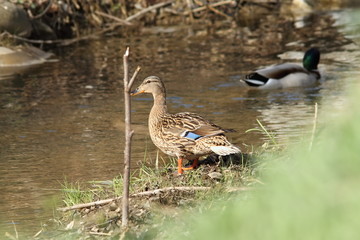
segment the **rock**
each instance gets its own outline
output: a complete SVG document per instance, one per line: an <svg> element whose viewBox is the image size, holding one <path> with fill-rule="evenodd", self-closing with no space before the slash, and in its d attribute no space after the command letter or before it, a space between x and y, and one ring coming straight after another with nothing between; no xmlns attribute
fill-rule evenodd
<svg viewBox="0 0 360 240"><path fill-rule="evenodd" d="M4 0L0 0L0 32L6 31L12 34L14 34L23 37L29 37L32 31L32 26L30 21L25 10L20 7L19 7L12 3Z"/></svg>

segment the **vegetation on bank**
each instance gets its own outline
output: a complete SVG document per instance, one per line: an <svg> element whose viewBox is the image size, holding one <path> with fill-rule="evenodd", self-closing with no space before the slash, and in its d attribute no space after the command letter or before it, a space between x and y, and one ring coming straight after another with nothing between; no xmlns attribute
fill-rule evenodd
<svg viewBox="0 0 360 240"><path fill-rule="evenodd" d="M65 1L41 0L29 1L11 0L10 2L15 4L25 11L28 17L31 26L31 35L27 38L18 37L15 33L8 33L2 34L2 38L9 36L16 39L36 44L53 44L68 45L80 41L94 38L101 34L124 35L130 32L138 31L144 26L164 26L196 23L204 27L211 26L232 28L236 25L243 26L256 25L268 16L276 14L281 18L288 18L295 19L299 12L308 13L309 9L327 7L338 8L347 4L352 4L352 0L337 0L305 1L299 8L305 8L300 11L296 1L280 0L252 0L248 1L236 0L212 0L208 1L184 0L179 1L171 0L136 0L132 1L118 0L86 1L88 0Z"/></svg>
<svg viewBox="0 0 360 240"><path fill-rule="evenodd" d="M185 212L201 208L203 212L221 199L226 201L236 195L248 196L257 185L262 184L258 171L263 165L255 161L253 156L244 155L239 157L233 156L229 158L219 159L215 156L211 156L203 161L198 169L186 172L183 176L175 176L176 161L172 159L170 163L163 163L161 167L154 168L156 163L144 163L133 175L131 180L130 219L129 229L126 233L127 237L141 238L145 237L156 238L171 237L162 235L162 226L170 221L174 221ZM117 177L111 181L105 182L93 182L85 186L84 184L63 182L63 201L66 207L58 209L65 212L60 218L61 228L68 230L63 236L75 238L89 236L102 236L113 237L120 236L124 231L121 227L121 211L122 177ZM93 202L92 206L83 207L83 203ZM80 207L73 210L68 210L75 205Z"/></svg>
<svg viewBox="0 0 360 240"><path fill-rule="evenodd" d="M256 0L248 1L204 1L147 0L123 1L125 0L107 1L88 1L84 0L70 1L54 1L50 0L46 1L11 1L25 10L31 22L33 29L29 42L36 43L62 44L66 45L78 41L92 38L105 33L123 35L129 32L137 31L143 26L168 25L178 25L183 23L187 24L196 22L201 23L212 23L219 20L226 22L237 21L240 13L241 9L256 6L268 12L278 10L281 5L279 1L274 0L260 1ZM18 39L25 40L25 39L13 36ZM66 39L67 41L60 41Z"/></svg>

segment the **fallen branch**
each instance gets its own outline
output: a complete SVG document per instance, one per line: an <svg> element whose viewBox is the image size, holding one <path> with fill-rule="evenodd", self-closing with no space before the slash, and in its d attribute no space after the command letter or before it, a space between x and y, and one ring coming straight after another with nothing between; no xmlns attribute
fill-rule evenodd
<svg viewBox="0 0 360 240"><path fill-rule="evenodd" d="M108 14L105 13L97 10L94 12L99 15L113 20L119 23L121 23L125 25L129 25L127 26L133 25L133 24L126 20L124 20L115 16Z"/></svg>
<svg viewBox="0 0 360 240"><path fill-rule="evenodd" d="M142 10L133 15L128 17L127 19L126 17L126 21L131 21L145 14L150 11L163 7L164 7L173 3L175 1L171 0L166 2L156 4Z"/></svg>
<svg viewBox="0 0 360 240"><path fill-rule="evenodd" d="M69 207L59 208L56 210L65 212L68 211L73 210L86 208L96 206L100 206L105 205L111 202L119 200L123 197L122 196L120 197L108 199L100 200L93 202L81 204L77 204Z"/></svg>
<svg viewBox="0 0 360 240"><path fill-rule="evenodd" d="M105 236L110 236L113 234L109 233L97 232L89 232L90 235Z"/></svg>
<svg viewBox="0 0 360 240"><path fill-rule="evenodd" d="M209 10L210 10L216 14L217 14L224 17L228 19L231 19L231 17L224 13L211 6L208 6Z"/></svg>
<svg viewBox="0 0 360 240"><path fill-rule="evenodd" d="M158 195L168 192L175 191L206 191L211 189L211 187L165 187L167 188L163 188L150 191L146 191L138 193L131 194L129 197L131 198L136 197L140 197ZM122 200L122 196L114 198L113 198L87 203L74 205L69 207L59 208L56 210L65 212L67 211L79 209L92 207L95 206L100 206L105 205L114 201Z"/></svg>

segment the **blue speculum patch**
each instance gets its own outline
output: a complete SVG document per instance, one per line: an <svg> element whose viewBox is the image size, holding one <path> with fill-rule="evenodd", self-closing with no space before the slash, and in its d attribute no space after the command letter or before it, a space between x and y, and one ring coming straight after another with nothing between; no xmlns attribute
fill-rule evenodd
<svg viewBox="0 0 360 240"><path fill-rule="evenodd" d="M196 134L192 132L187 132L184 136L184 137L196 140L197 139L203 136Z"/></svg>

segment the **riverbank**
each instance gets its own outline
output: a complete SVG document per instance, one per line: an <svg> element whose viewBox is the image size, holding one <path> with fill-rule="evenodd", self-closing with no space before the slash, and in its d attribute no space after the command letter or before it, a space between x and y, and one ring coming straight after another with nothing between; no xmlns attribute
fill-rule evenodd
<svg viewBox="0 0 360 240"><path fill-rule="evenodd" d="M217 201L227 201L235 196L240 195L246 199L257 186L262 184L260 177L260 171L265 165L256 161L255 154L251 156L247 155L235 156L220 159L216 156L209 157L200 162L199 169L188 171L182 176L175 175L176 165L175 161L163 166L155 168L151 162L143 163L139 170L134 173L131 182L129 224L127 229L121 229L121 222L122 178L119 177L107 182L75 183L63 182L63 201L66 206L58 208L61 217L55 220L50 229L44 229L36 237L61 234L65 238L75 239L93 236L100 236L112 239L121 236L140 238L148 237L155 238L169 238L163 234L161 228L170 221L174 221L193 209L203 208L204 211Z"/></svg>
<svg viewBox="0 0 360 240"><path fill-rule="evenodd" d="M342 7L357 4L354 0L291 1L267 0L233 1L220 1L214 0L205 2L199 1L176 1L172 0L142 1L95 1L90 3L84 0L62 2L49 0L18 3L3 1L1 9L0 28L3 40L9 37L17 41L48 45L69 45L81 41L92 39L104 34L126 36L138 31L143 27L155 26L198 25L204 28L232 28L232 26L255 26L263 19L275 14L284 19L294 20L315 10L332 9L338 9ZM15 18L18 25L12 26Z"/></svg>

